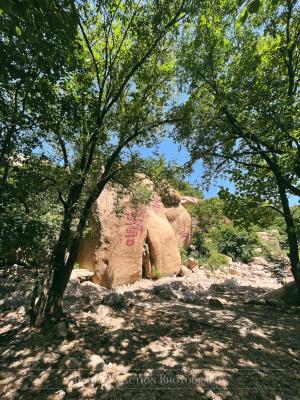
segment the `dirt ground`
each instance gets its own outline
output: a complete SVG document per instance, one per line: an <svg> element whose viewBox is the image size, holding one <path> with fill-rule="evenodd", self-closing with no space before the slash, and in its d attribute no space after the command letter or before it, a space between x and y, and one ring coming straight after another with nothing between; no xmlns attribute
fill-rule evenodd
<svg viewBox="0 0 300 400"><path fill-rule="evenodd" d="M300 307L285 306L275 302L255 304L247 299L260 297L269 290L279 286L267 270L260 266L236 265L215 273L204 270L184 278L164 278L157 281L143 280L132 285L121 287L114 291L124 295L124 305L114 308L101 304L103 296L110 292L89 282L80 283L77 277L81 274L75 271L66 293L65 306L71 317L67 336L60 338L52 328L45 333L29 327L27 314L32 275L26 273L20 278L19 272L1 278L0 289L1 296L0 349L1 358L0 389L0 399L148 399L186 399L231 399L300 400ZM156 285L164 284L164 296L158 295ZM168 289L174 287L175 297L168 299Z"/></svg>

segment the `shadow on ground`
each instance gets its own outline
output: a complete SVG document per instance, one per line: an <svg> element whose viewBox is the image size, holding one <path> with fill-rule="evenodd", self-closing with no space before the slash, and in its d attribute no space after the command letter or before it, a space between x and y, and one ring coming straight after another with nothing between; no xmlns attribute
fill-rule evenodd
<svg viewBox="0 0 300 400"><path fill-rule="evenodd" d="M249 287L239 287L218 295L225 305L224 309L213 309L204 304L194 305L160 300L157 296L141 301L128 301L122 309L114 310L105 307L103 316L94 310L74 313L69 337L63 340L55 338L52 332L41 333L28 327L26 317L10 312L5 313L6 324L0 335L1 367L1 399L156 399L258 399L295 400L300 398L300 320L299 307L281 309L243 304ZM94 354L101 356L105 363L96 370L89 368L89 358ZM257 289L257 293L263 293L264 289Z"/></svg>

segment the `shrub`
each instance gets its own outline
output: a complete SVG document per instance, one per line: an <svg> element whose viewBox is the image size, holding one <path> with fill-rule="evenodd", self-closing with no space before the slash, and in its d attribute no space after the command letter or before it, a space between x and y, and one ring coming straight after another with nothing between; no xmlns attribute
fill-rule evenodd
<svg viewBox="0 0 300 400"><path fill-rule="evenodd" d="M215 250L211 250L210 253L210 255L206 258L200 259L200 262L202 262L212 268L217 268L222 267L228 265L229 262L227 257L223 254L222 254Z"/></svg>
<svg viewBox="0 0 300 400"><path fill-rule="evenodd" d="M218 251L230 257L235 261L249 262L252 257L253 257L255 249L259 243L258 237L256 233L252 231L248 231L244 229L235 228L231 225L226 225L214 231L213 236Z"/></svg>
<svg viewBox="0 0 300 400"><path fill-rule="evenodd" d="M197 255L196 258L201 257L209 257L210 253L210 251L208 247L205 242L205 238L203 232L199 230L193 233L192 241L193 251L198 254Z"/></svg>
<svg viewBox="0 0 300 400"><path fill-rule="evenodd" d="M153 279L159 279L161 277L161 273L159 269L155 266L152 267L151 275Z"/></svg>

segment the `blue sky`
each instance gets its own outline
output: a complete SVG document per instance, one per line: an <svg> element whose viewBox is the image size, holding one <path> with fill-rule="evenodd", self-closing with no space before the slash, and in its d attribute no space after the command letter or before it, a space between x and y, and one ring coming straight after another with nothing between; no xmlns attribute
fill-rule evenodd
<svg viewBox="0 0 300 400"><path fill-rule="evenodd" d="M144 147L140 148L141 154L145 157L149 157L154 156L156 151L157 151L167 159L167 161L176 161L177 163L182 165L188 161L189 161L189 155L187 150L183 147L179 150L179 146L170 139L166 137L157 148L148 148ZM201 185L201 179L203 171L201 164L201 162L196 162L193 173L188 176L186 176L186 180L193 184L200 184L200 188L203 192L206 199L207 198L216 197L220 186L224 186L234 192L234 188L233 184L223 179L217 179L206 192Z"/></svg>
<svg viewBox="0 0 300 400"><path fill-rule="evenodd" d="M203 189L204 197L207 198L216 197L219 190L220 186L227 188L232 192L234 192L234 185L227 180L221 178L217 179L211 184L210 188L206 192L201 186L201 180L203 169L200 161L195 165L193 173L186 177L187 181L193 184L200 184L201 191ZM160 154L165 156L168 161L175 161L180 164L183 164L189 160L189 155L187 150L183 147L179 150L179 146L170 139L166 137L157 148ZM149 148L143 147L141 152L144 157L149 157L154 155L155 148ZM295 205L299 203L299 198L295 196L290 196L290 204L291 206Z"/></svg>

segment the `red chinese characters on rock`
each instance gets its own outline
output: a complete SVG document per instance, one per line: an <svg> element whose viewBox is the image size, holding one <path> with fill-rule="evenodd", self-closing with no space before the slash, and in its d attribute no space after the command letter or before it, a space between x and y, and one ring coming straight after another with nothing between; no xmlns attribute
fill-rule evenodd
<svg viewBox="0 0 300 400"><path fill-rule="evenodd" d="M159 197L157 196L155 196L151 202L150 204L152 209L153 209L156 214L160 209L161 207L161 202Z"/></svg>
<svg viewBox="0 0 300 400"><path fill-rule="evenodd" d="M141 213L134 212L130 212L126 214L126 223L125 221L126 228L125 237L127 246L133 246L135 242L135 238L140 234L142 233L143 227L143 214Z"/></svg>

